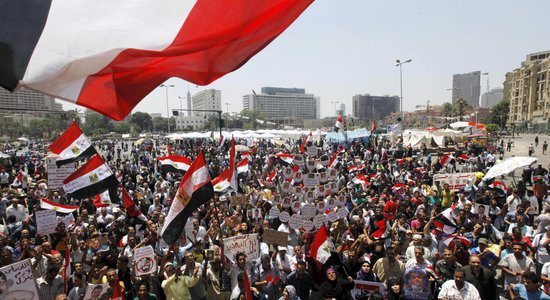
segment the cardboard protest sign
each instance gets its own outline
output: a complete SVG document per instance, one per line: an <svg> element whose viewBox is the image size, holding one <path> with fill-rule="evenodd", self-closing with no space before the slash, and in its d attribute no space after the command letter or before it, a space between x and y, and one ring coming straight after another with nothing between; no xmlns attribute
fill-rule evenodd
<svg viewBox="0 0 550 300"><path fill-rule="evenodd" d="M354 280L355 287L354 288L351 292L353 299L365 299L369 298L372 294L377 292L383 295L385 295L384 290L384 284L379 282L374 282L358 280Z"/></svg>
<svg viewBox="0 0 550 300"><path fill-rule="evenodd" d="M316 157L318 154L318 149L320 149L316 146L310 146L308 147L307 148L307 153L309 157Z"/></svg>
<svg viewBox="0 0 550 300"><path fill-rule="evenodd" d="M46 158L46 165L48 176L48 188L52 190L59 190L62 188L64 179L66 179L68 176L76 171L76 167L74 162L58 167L56 165L56 161L58 157L57 155L52 155L47 157Z"/></svg>
<svg viewBox="0 0 550 300"><path fill-rule="evenodd" d="M307 219L311 219L312 218L316 215L317 211L316 207L314 204L310 203L305 203L301 208L301 215Z"/></svg>
<svg viewBox="0 0 550 300"><path fill-rule="evenodd" d="M102 297L106 296L109 286L108 284L88 284L86 288L86 293L83 299L83 300L87 300L106 299Z"/></svg>
<svg viewBox="0 0 550 300"><path fill-rule="evenodd" d="M319 180L315 173L309 173L311 174L307 174L307 176L304 176L303 180L304 186L309 187L314 187L318 185L319 184Z"/></svg>
<svg viewBox="0 0 550 300"><path fill-rule="evenodd" d="M270 229L265 229L263 235L263 242L267 243L269 245L287 246L288 244L288 233Z"/></svg>
<svg viewBox="0 0 550 300"><path fill-rule="evenodd" d="M426 271L420 268L410 268L406 269L404 277L404 292L408 300L409 299L429 299L431 292L431 286L428 275Z"/></svg>
<svg viewBox="0 0 550 300"><path fill-rule="evenodd" d="M293 214L290 219L289 222L289 226L294 229L300 229L302 226L304 221L303 220L300 215L296 214Z"/></svg>
<svg viewBox="0 0 550 300"><path fill-rule="evenodd" d="M251 261L255 260L259 258L259 247L258 234L249 234L245 235L241 235L228 238L224 239L224 251L225 255L232 263L236 263L235 257L238 252L242 252L247 256L247 260Z"/></svg>
<svg viewBox="0 0 550 300"><path fill-rule="evenodd" d="M56 210L40 210L35 213L37 225L37 233L44 235L51 234L55 233L58 222L56 215Z"/></svg>
<svg viewBox="0 0 550 300"><path fill-rule="evenodd" d="M39 300L39 298L31 265L31 260L28 259L0 268L0 274L2 289L0 296L1 299L16 299L35 300Z"/></svg>
<svg viewBox="0 0 550 300"><path fill-rule="evenodd" d="M148 246L137 248L134 252L135 272L137 276L139 276L153 273L157 270L157 266L156 261L155 254L152 246L148 245Z"/></svg>
<svg viewBox="0 0 550 300"><path fill-rule="evenodd" d="M288 212L284 211L282 212L281 212L279 216L279 220L282 222L288 222L290 218L290 216Z"/></svg>

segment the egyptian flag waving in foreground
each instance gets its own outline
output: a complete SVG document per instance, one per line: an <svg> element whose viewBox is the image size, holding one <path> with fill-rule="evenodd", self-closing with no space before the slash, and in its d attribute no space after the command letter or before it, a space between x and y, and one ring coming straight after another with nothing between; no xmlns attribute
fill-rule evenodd
<svg viewBox="0 0 550 300"><path fill-rule="evenodd" d="M19 85L89 108L118 121L124 119L141 100L159 85L171 77L177 77L199 85L206 85L243 65L284 31L314 0L162 0L127 0L123 1L101 0L44 0L40 1L0 1L0 19L3 25L0 33L0 85L13 92Z"/></svg>
<svg viewBox="0 0 550 300"><path fill-rule="evenodd" d="M91 143L87 136L83 133L75 121L73 121L66 131L48 147L51 151L60 156L56 161L57 167L85 158L90 157L97 153L96 149Z"/></svg>
<svg viewBox="0 0 550 300"><path fill-rule="evenodd" d="M201 152L183 177L171 205L163 227L161 233L162 238L170 245L177 241L184 229L187 220L195 210L203 204L207 203L214 196L214 191L206 164L203 152Z"/></svg>
<svg viewBox="0 0 550 300"><path fill-rule="evenodd" d="M115 188L119 185L119 181L109 167L99 155L95 155L83 166L67 177L63 182L63 188L68 197L72 197L76 199L80 199L93 196L108 189Z"/></svg>

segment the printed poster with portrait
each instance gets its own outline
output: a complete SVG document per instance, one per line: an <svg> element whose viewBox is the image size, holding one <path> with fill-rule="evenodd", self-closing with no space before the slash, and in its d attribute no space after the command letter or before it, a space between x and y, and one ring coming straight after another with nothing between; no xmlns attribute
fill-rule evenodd
<svg viewBox="0 0 550 300"><path fill-rule="evenodd" d="M0 299L10 299L33 300L39 300L39 298L35 283L35 279L32 271L31 260L28 259L0 268Z"/></svg>
<svg viewBox="0 0 550 300"><path fill-rule="evenodd" d="M112 298L107 294L109 286L108 284L88 284L86 288L86 293L83 299L84 300L107 300Z"/></svg>
<svg viewBox="0 0 550 300"><path fill-rule="evenodd" d="M405 270L404 280L404 284L403 288L407 299L429 299L431 292L431 287L429 279L427 272L423 269L416 267L414 268L410 268Z"/></svg>

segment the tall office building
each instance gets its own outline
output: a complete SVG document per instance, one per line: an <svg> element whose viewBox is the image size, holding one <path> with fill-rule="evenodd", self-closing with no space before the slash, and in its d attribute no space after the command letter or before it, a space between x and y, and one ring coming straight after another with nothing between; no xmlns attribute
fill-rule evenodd
<svg viewBox="0 0 550 300"><path fill-rule="evenodd" d="M208 89L199 92L192 96L192 110L212 110L221 111L221 91L213 89ZM193 116L199 116L212 115L217 116L217 112L207 112L193 111Z"/></svg>
<svg viewBox="0 0 550 300"><path fill-rule="evenodd" d="M479 71L475 71L470 73L458 74L454 74L453 77L452 100L453 105L459 98L463 98L473 107L479 107L480 90L481 90L480 82L481 72Z"/></svg>
<svg viewBox="0 0 550 300"><path fill-rule="evenodd" d="M336 109L335 114L337 116L339 115L344 116L346 115L345 104L346 103L340 103L339 108Z"/></svg>
<svg viewBox="0 0 550 300"><path fill-rule="evenodd" d="M520 128L548 129L550 118L550 50L547 51L528 54L525 61L521 63L521 67L507 73L505 77L503 100L510 100L510 110L509 114L508 125Z"/></svg>
<svg viewBox="0 0 550 300"><path fill-rule="evenodd" d="M352 101L352 113L355 118L362 120L373 120L373 118L377 120L381 120L393 113L399 111L400 100L398 96L373 96L369 94L364 95L357 95L353 96Z"/></svg>
<svg viewBox="0 0 550 300"><path fill-rule="evenodd" d="M265 116L267 120L279 124L298 126L302 126L302 119L318 119L320 116L320 99L312 94L307 94L304 89L296 88L262 87L260 94L253 93L243 96L243 109L248 110L256 110Z"/></svg>
<svg viewBox="0 0 550 300"><path fill-rule="evenodd" d="M34 111L38 113L39 110L45 110L62 111L62 104L55 102L55 98L26 89L21 89L13 93L11 93L4 89L0 89L0 108L3 110L11 110L24 111L30 113Z"/></svg>
<svg viewBox="0 0 550 300"><path fill-rule="evenodd" d="M189 118L192 114L192 110L191 112L192 106L192 99L191 94L188 88L187 97L187 108L188 110L187 115Z"/></svg>
<svg viewBox="0 0 550 300"><path fill-rule="evenodd" d="M503 89L501 88L495 88L481 95L481 105L479 105L483 108L491 108L501 101L503 96Z"/></svg>

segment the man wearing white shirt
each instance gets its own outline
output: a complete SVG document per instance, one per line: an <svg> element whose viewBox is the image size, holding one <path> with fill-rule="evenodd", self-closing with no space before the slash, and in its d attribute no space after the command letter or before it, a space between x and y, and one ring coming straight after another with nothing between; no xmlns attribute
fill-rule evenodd
<svg viewBox="0 0 550 300"><path fill-rule="evenodd" d="M475 286L465 281L465 271L461 268L457 268L454 273L454 280L449 280L444 283L441 288L438 298L440 300L462 299L465 300L476 300L480 299L479 293Z"/></svg>
<svg viewBox="0 0 550 300"><path fill-rule="evenodd" d="M516 222L510 225L507 232L510 234L512 234L514 228L516 227L520 229L521 229L522 236L524 236L532 238L533 236L533 231L532 227L525 224L525 217L522 215L517 215L516 218Z"/></svg>
<svg viewBox="0 0 550 300"><path fill-rule="evenodd" d="M26 217L27 214L24 206L19 204L19 199L17 198L12 198L12 205L8 206L6 210L6 216L8 217L11 215L15 216L16 220L16 222L21 222L24 217Z"/></svg>

